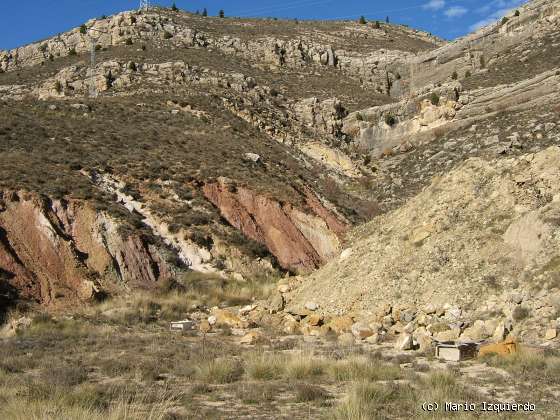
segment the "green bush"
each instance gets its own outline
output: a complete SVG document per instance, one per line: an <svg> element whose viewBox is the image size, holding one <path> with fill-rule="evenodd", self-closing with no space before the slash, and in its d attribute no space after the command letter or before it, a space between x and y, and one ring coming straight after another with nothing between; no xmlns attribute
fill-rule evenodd
<svg viewBox="0 0 560 420"><path fill-rule="evenodd" d="M87 32L87 28L85 24L82 24L80 27L80 33L85 35Z"/></svg>
<svg viewBox="0 0 560 420"><path fill-rule="evenodd" d="M360 24L366 24L367 22L364 16L360 16L359 21Z"/></svg>
<svg viewBox="0 0 560 420"><path fill-rule="evenodd" d="M453 80L457 80L458 78L458 74L455 70L452 74L452 76L451 76Z"/></svg>
<svg viewBox="0 0 560 420"><path fill-rule="evenodd" d="M440 96L436 93L434 92L431 94L430 101L434 106L438 106L440 101Z"/></svg>
<svg viewBox="0 0 560 420"><path fill-rule="evenodd" d="M219 16L220 18L224 18L225 17L225 13L223 9L222 8L219 12Z"/></svg>
<svg viewBox="0 0 560 420"><path fill-rule="evenodd" d="M385 123L388 125L392 127L393 126L397 123L397 121L393 115L386 115L385 119Z"/></svg>

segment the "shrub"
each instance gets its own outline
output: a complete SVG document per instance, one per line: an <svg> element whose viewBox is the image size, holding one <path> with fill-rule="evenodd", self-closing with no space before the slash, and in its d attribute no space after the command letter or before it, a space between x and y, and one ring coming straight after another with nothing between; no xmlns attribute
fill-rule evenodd
<svg viewBox="0 0 560 420"><path fill-rule="evenodd" d="M198 379L211 383L215 383L222 384L235 382L239 380L243 373L243 369L239 362L235 361L235 360L223 358L224 359L216 359L205 362L198 366L196 375Z"/></svg>
<svg viewBox="0 0 560 420"><path fill-rule="evenodd" d="M279 393L279 389L273 385L269 384L255 383L253 384L244 384L241 386L236 388L236 394L237 398L245 404L261 404L266 401L273 401L278 394Z"/></svg>
<svg viewBox="0 0 560 420"><path fill-rule="evenodd" d="M321 376L324 372L325 368L325 361L314 355L307 355L303 354L295 357L288 362L286 366L286 374L288 378L300 380Z"/></svg>
<svg viewBox="0 0 560 420"><path fill-rule="evenodd" d="M219 12L219 15L217 15L221 18L224 18L225 17L225 13L223 9L222 8Z"/></svg>
<svg viewBox="0 0 560 420"><path fill-rule="evenodd" d="M375 27L376 29L380 29L380 22L378 21L375 22Z"/></svg>
<svg viewBox="0 0 560 420"><path fill-rule="evenodd" d="M520 321L526 319L529 315L529 309L523 306L518 306L513 310L512 314L512 318L516 321Z"/></svg>
<svg viewBox="0 0 560 420"><path fill-rule="evenodd" d="M388 114L385 118L385 123L391 127L395 125L397 121L393 115Z"/></svg>
<svg viewBox="0 0 560 420"><path fill-rule="evenodd" d="M329 395L322 387L314 385L308 384L297 384L295 388L296 392L296 402L324 401L328 399Z"/></svg>
<svg viewBox="0 0 560 420"><path fill-rule="evenodd" d="M175 12L178 12L179 11L178 7L177 7L175 2L174 1L171 7L171 10Z"/></svg>
<svg viewBox="0 0 560 420"><path fill-rule="evenodd" d="M70 56L74 56L77 55L76 49L75 48L71 48L68 53Z"/></svg>
<svg viewBox="0 0 560 420"><path fill-rule="evenodd" d="M501 21L502 26L503 25L506 24L509 20L508 18L504 16Z"/></svg>
<svg viewBox="0 0 560 420"><path fill-rule="evenodd" d="M359 21L360 24L366 24L367 22L364 16L360 16Z"/></svg>
<svg viewBox="0 0 560 420"><path fill-rule="evenodd" d="M257 380L271 380L278 379L282 374L284 370L285 359L278 355L255 354L248 358L246 369L247 375L251 378Z"/></svg>
<svg viewBox="0 0 560 420"><path fill-rule="evenodd" d="M70 387L78 385L87 380L87 372L83 366L75 365L77 366L69 365L64 366L54 367L49 368L42 373L42 379L46 382L52 385Z"/></svg>
<svg viewBox="0 0 560 420"><path fill-rule="evenodd" d="M131 38L127 38L125 42L125 45L133 45L133 42Z"/></svg>
<svg viewBox="0 0 560 420"><path fill-rule="evenodd" d="M80 33L85 35L87 32L87 28L85 24L82 24L79 29Z"/></svg>
<svg viewBox="0 0 560 420"><path fill-rule="evenodd" d="M350 359L338 361L331 368L331 374L336 381L352 381L365 380L369 381L392 380L400 379L402 375L401 369L395 365L367 359L359 357L355 357Z"/></svg>
<svg viewBox="0 0 560 420"><path fill-rule="evenodd" d="M515 17L519 17L520 15L520 14L519 10L516 10L514 14Z"/></svg>
<svg viewBox="0 0 560 420"><path fill-rule="evenodd" d="M356 116L356 120L359 121L363 121L364 119L361 113L357 113Z"/></svg>
<svg viewBox="0 0 560 420"><path fill-rule="evenodd" d="M206 8L204 8L202 12L202 16L205 17L209 16L208 15L208 13Z"/></svg>
<svg viewBox="0 0 560 420"><path fill-rule="evenodd" d="M451 76L453 80L457 80L458 78L458 74L455 70L452 74L452 76Z"/></svg>
<svg viewBox="0 0 560 420"><path fill-rule="evenodd" d="M433 104L431 105L437 106L439 105L440 99L439 95L434 92L431 94L430 101Z"/></svg>

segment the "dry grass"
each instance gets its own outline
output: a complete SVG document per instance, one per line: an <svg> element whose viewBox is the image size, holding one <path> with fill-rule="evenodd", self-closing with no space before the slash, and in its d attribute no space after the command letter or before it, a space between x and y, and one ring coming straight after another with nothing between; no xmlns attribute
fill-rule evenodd
<svg viewBox="0 0 560 420"><path fill-rule="evenodd" d="M432 374L426 378L412 383L399 383L391 382L387 384L383 384L367 381L357 381L350 388L347 399L340 405L334 409L333 418L348 420L363 420L387 418L404 418L412 415L416 418L446 418L449 414L442 411L435 413L424 413L421 409L422 402L437 402L441 405L444 401L464 401L475 402L481 400L481 396L471 389L458 382L455 375L443 372Z"/></svg>
<svg viewBox="0 0 560 420"><path fill-rule="evenodd" d="M482 360L486 362L491 366L502 368L511 373L514 377L549 385L560 385L560 356L555 355L548 356L541 354L524 351L522 351L506 357L491 354L483 357Z"/></svg>
<svg viewBox="0 0 560 420"><path fill-rule="evenodd" d="M338 381L380 381L401 379L403 375L401 369L396 365L378 360L373 360L363 356L354 356L344 360L337 361L330 367L330 371L334 379Z"/></svg>
<svg viewBox="0 0 560 420"><path fill-rule="evenodd" d="M223 384L235 382L240 379L244 372L243 366L239 360L237 360L226 358L219 358L204 362L197 366L196 377L198 379L205 382L217 384Z"/></svg>
<svg viewBox="0 0 560 420"><path fill-rule="evenodd" d="M312 347L304 343L285 349L266 346L257 349L234 345L234 338L222 335L207 336L203 343L201 338L171 333L161 324L109 325L96 318L75 315L73 319L55 319L42 315L37 316L31 327L14 338L0 342L0 388L7 391L0 394L0 418L44 418L45 412L54 413L56 418L112 419L161 418L168 412L167 418L209 418L233 415L219 407L233 407L235 415L252 417L256 405L264 417L276 418L286 414L294 417L353 419L402 418L409 416L428 418L420 409L422 401L480 401L481 397L469 385L471 378L461 376L459 371L440 371L426 375L426 369L419 369L417 374L401 369L397 364L406 360L339 347L336 343L324 343L324 347ZM509 358L487 357L488 363L507 370L526 381L553 387L558 385L560 363L557 356L520 355Z"/></svg>
<svg viewBox="0 0 560 420"><path fill-rule="evenodd" d="M147 324L184 319L194 310L201 307L212 307L226 303L230 305L245 305L257 300L266 299L275 288L276 281L267 277L252 278L245 281L240 281L233 279L225 279L219 276L192 272L186 272L179 275L173 284L155 291L138 291L129 296L120 296L109 299L91 308L85 308L83 312L88 316L97 318L103 321L121 325Z"/></svg>

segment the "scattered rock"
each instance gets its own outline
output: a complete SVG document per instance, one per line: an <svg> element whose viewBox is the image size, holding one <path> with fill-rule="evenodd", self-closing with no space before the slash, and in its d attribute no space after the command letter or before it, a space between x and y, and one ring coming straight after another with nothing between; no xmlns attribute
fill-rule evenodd
<svg viewBox="0 0 560 420"><path fill-rule="evenodd" d="M434 337L436 340L444 342L457 340L461 334L461 330L459 328L456 328L452 329L448 329L450 330L440 332L434 335Z"/></svg>
<svg viewBox="0 0 560 420"><path fill-rule="evenodd" d="M213 311L213 316L214 314L216 320L215 323L216 326L226 326L234 328L246 328L248 323L240 318L239 316L226 309L217 309Z"/></svg>
<svg viewBox="0 0 560 420"><path fill-rule="evenodd" d="M311 326L317 326L321 325L323 320L322 316L321 316L317 314L313 314L306 318L306 322Z"/></svg>
<svg viewBox="0 0 560 420"><path fill-rule="evenodd" d="M257 305L253 304L251 305L247 305L239 309L239 314L242 316L246 315L251 312L257 308Z"/></svg>
<svg viewBox="0 0 560 420"><path fill-rule="evenodd" d="M268 308L271 313L276 313L282 311L284 308L284 298L281 293L274 293L270 299L269 301Z"/></svg>
<svg viewBox="0 0 560 420"><path fill-rule="evenodd" d="M547 329L545 333L545 339L548 340L552 340L558 337L558 332L556 328L550 328L552 329Z"/></svg>
<svg viewBox="0 0 560 420"><path fill-rule="evenodd" d="M373 335L374 333L369 326L364 323L361 322L357 322L352 325L351 330L352 334L357 338L362 339L364 339Z"/></svg>
<svg viewBox="0 0 560 420"><path fill-rule="evenodd" d="M279 284L277 288L278 292L282 294L286 294L286 293L290 292L291 289L289 284Z"/></svg>
<svg viewBox="0 0 560 420"><path fill-rule="evenodd" d="M256 163L260 162L262 159L260 155L253 153L248 152L250 153L245 153L243 156L245 160L250 161Z"/></svg>
<svg viewBox="0 0 560 420"><path fill-rule="evenodd" d="M306 309L310 311L316 311L319 307L319 305L314 302L306 302L304 306L305 308Z"/></svg>
<svg viewBox="0 0 560 420"><path fill-rule="evenodd" d="M351 328L354 323L353 319L348 316L343 316L341 317L336 317L331 319L327 324L330 329L337 334L341 334L346 332L350 332Z"/></svg>
<svg viewBox="0 0 560 420"><path fill-rule="evenodd" d="M248 345L252 345L260 343L266 341L265 337L264 336L261 332L257 331L251 331L242 337L239 341L240 344Z"/></svg>
<svg viewBox="0 0 560 420"><path fill-rule="evenodd" d="M413 340L412 335L408 334L402 334L397 340L395 344L395 349L404 351L407 350L412 350L413 348Z"/></svg>
<svg viewBox="0 0 560 420"><path fill-rule="evenodd" d="M366 342L370 344L378 344L382 341L382 337L380 334L376 333L373 334L365 339Z"/></svg>

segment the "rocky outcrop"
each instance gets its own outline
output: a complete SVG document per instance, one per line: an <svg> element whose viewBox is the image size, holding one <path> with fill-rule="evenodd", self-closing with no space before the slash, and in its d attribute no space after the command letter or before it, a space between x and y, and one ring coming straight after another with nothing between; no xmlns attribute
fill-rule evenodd
<svg viewBox="0 0 560 420"><path fill-rule="evenodd" d="M281 203L271 198L256 193L244 187L238 187L223 177L216 182L206 184L203 188L204 194L220 211L223 217L246 236L266 246L284 268L296 271L308 271L321 265L334 256L340 249L342 235L346 229L346 223L323 205L311 192L307 192L307 204L312 212L306 212L288 203Z"/></svg>
<svg viewBox="0 0 560 420"><path fill-rule="evenodd" d="M171 276L171 268L163 259L159 250L138 233L127 235L121 233L118 222L103 212L99 212L83 201L48 200L29 193L4 191L0 196L0 269L9 285L17 290L20 298L33 300L46 305L54 305L64 302L91 299L101 292L120 287L154 287L158 282Z"/></svg>

